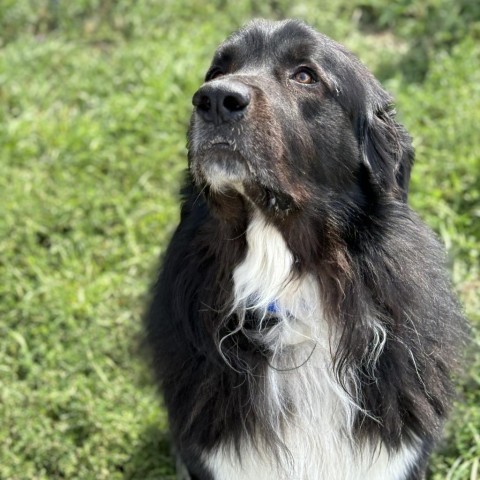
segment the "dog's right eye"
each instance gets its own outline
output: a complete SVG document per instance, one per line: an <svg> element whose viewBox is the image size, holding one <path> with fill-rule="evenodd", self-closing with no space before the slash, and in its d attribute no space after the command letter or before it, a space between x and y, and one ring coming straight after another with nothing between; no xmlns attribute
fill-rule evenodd
<svg viewBox="0 0 480 480"><path fill-rule="evenodd" d="M208 81L213 80L223 75L224 75L224 73L220 68L216 67L212 67L207 73L206 78L205 76L205 81Z"/></svg>
<svg viewBox="0 0 480 480"><path fill-rule="evenodd" d="M305 85L309 85L314 83L318 83L315 75L311 69L306 67L301 67L292 75L291 79L292 79L296 82Z"/></svg>

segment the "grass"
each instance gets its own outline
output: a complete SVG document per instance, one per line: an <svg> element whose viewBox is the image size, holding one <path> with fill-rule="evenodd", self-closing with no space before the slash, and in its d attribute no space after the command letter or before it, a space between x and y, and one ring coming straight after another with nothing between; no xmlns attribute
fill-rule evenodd
<svg viewBox="0 0 480 480"><path fill-rule="evenodd" d="M0 426L0 480L63 479L173 479L165 417L145 367L140 346L140 319L148 288L154 278L157 258L162 252L178 218L177 192L185 164L185 136L190 110L190 97L200 83L216 44L251 16L301 17L353 49L396 96L401 119L415 138L417 161L412 182L411 203L443 239L450 253L452 278L474 328L465 376L458 380L460 397L443 443L432 463L430 480L475 480L480 478L480 314L480 156L478 134L480 119L480 12L473 2L432 0L419 4L405 0L392 6L384 0L357 2L334 0L320 10L315 2L256 2L252 1L196 3L177 0L132 2L107 0L53 1L5 0L0 7L0 187L3 203L0 219ZM456 15L444 13L452 6Z"/></svg>

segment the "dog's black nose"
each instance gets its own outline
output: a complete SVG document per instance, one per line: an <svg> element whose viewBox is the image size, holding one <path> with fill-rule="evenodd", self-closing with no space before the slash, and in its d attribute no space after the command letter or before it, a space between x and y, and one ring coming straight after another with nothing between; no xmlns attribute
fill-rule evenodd
<svg viewBox="0 0 480 480"><path fill-rule="evenodd" d="M222 81L205 85L198 90L194 95L192 101L193 105L197 108L197 113L207 122L211 122L217 125L238 120L242 118L250 102L251 97L249 87L239 82L232 82Z"/></svg>

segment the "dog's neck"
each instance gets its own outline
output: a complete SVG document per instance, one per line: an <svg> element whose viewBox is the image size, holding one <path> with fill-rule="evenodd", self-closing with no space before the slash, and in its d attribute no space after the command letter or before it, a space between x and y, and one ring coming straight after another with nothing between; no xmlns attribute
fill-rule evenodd
<svg viewBox="0 0 480 480"><path fill-rule="evenodd" d="M246 231L247 243L247 250L244 260L238 265L233 274L234 287L232 312L236 313L239 319L239 325L241 328L249 313L255 311L258 320L259 331L273 314L278 320L271 332L263 332L265 339L278 344L289 345L312 341L313 328L318 322L313 321L320 315L320 304L317 284L308 274L300 277L294 271L294 257L278 229L267 221L261 212L254 211Z"/></svg>

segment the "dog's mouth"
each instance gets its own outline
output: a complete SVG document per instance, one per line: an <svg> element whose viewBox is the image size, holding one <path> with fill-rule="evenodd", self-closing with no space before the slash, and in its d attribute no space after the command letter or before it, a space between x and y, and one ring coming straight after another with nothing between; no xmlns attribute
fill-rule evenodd
<svg viewBox="0 0 480 480"><path fill-rule="evenodd" d="M191 167L195 178L198 182L207 184L215 190L221 190L236 185L242 184L250 175L250 168L245 158L239 150L234 140L223 137L217 136L209 140L204 141L195 151L191 156Z"/></svg>
<svg viewBox="0 0 480 480"><path fill-rule="evenodd" d="M221 192L225 191L236 190L240 192L265 211L277 214L290 212L294 207L292 197L286 192L272 186L267 182L262 181L257 170L244 153L242 143L226 137L218 135L205 141L190 152L191 170L198 187L208 185L212 191Z"/></svg>
<svg viewBox="0 0 480 480"><path fill-rule="evenodd" d="M238 191L256 205L266 212L274 214L287 214L294 208L294 203L290 194L284 189L279 188L262 158L261 146L252 149L252 137L247 128L231 131L224 128L214 131L195 125L190 133L190 143L189 154L190 166L194 180L200 189L207 185L212 192L225 192Z"/></svg>
<svg viewBox="0 0 480 480"><path fill-rule="evenodd" d="M234 151L236 150L236 146L235 142L224 137L218 136L214 138L203 143L200 148L200 152L204 153L210 150L221 150Z"/></svg>

